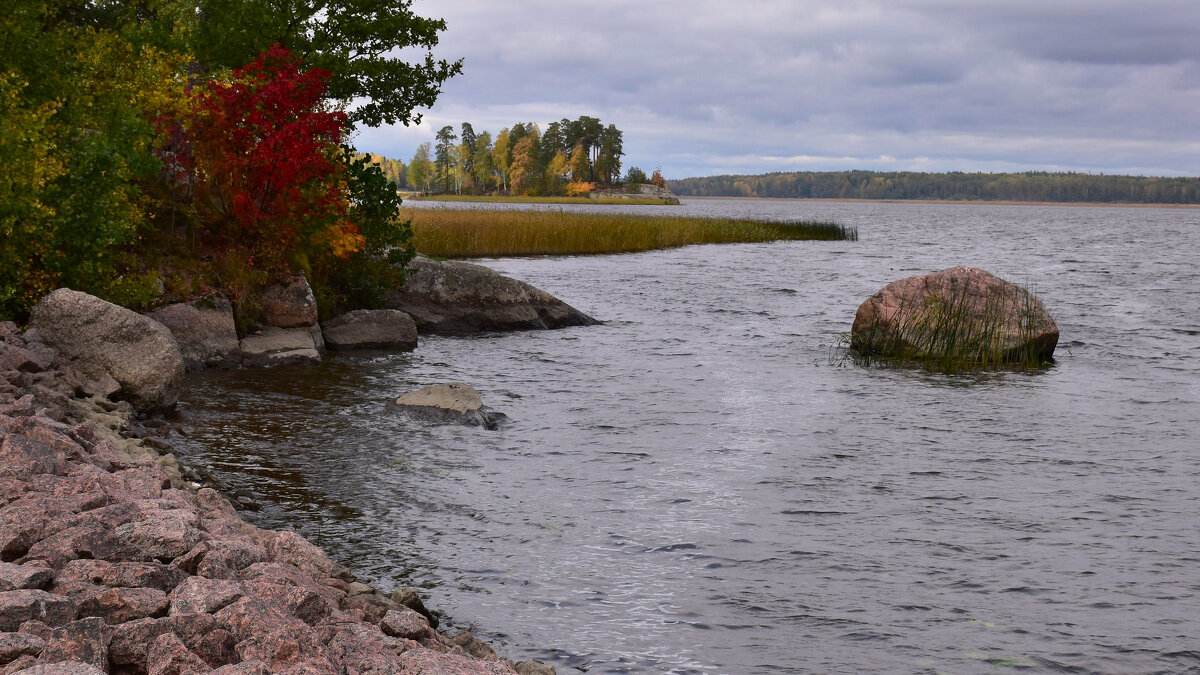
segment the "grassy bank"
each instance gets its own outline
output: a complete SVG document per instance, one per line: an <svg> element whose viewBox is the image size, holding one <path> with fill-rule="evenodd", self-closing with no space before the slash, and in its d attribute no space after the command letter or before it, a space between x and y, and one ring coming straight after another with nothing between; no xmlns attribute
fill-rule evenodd
<svg viewBox="0 0 1200 675"><path fill-rule="evenodd" d="M603 198L552 196L539 197L515 196L473 195L434 195L432 196L407 196L406 200L416 201L479 202L523 204L564 204L587 205L668 205L668 201L663 199L637 198Z"/></svg>
<svg viewBox="0 0 1200 675"><path fill-rule="evenodd" d="M833 223L793 222L624 214L582 214L557 211L515 211L428 209L403 209L402 218L411 218L417 250L427 255L442 257L494 257L536 255L569 255L637 252L696 244L761 242L783 240L857 240L857 230Z"/></svg>

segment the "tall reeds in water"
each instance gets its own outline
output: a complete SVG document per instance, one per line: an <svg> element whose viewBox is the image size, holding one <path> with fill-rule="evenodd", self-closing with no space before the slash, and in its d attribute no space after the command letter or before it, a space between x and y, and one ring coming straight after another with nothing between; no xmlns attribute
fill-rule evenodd
<svg viewBox="0 0 1200 675"><path fill-rule="evenodd" d="M854 330L842 340L849 345L841 359L850 358L860 365L880 365L894 367L920 367L934 372L949 373L1000 370L1036 370L1053 363L1052 355L1058 340L1058 329L1036 296L1019 286L1011 285L1006 292L992 292L980 296L965 284L948 294L926 293L920 300L901 303L864 329Z"/></svg>
<svg viewBox="0 0 1200 675"><path fill-rule="evenodd" d="M669 248L694 244L763 242L781 240L857 240L857 229L832 223L799 221L783 222L756 220L651 215L567 213L559 210L545 211L438 209L409 209L400 217L411 218L416 249L426 255L449 258L624 253Z"/></svg>

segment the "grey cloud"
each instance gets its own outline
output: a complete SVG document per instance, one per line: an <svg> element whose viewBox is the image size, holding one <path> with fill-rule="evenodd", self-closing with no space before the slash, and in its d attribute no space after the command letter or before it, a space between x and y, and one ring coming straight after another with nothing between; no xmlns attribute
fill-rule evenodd
<svg viewBox="0 0 1200 675"><path fill-rule="evenodd" d="M754 158L807 158L814 162L907 162L913 166L1076 167L1083 171L1141 167L1176 173L1196 173L1195 159L1171 147L1192 148L1200 139L1195 110L1200 109L1200 6L1192 0L1125 1L1007 0L998 3L955 0L854 0L838 3L773 0L740 3L695 1L585 3L541 0L511 3L477 0L443 3L417 0L416 11L449 21L438 56L465 58L465 74L449 82L429 120L446 123L481 120L544 112L545 118L514 117L501 124L593 114L626 130L628 160L650 165L658 157L671 175L681 171L749 161L746 170L795 169ZM370 137L386 144L383 132Z"/></svg>

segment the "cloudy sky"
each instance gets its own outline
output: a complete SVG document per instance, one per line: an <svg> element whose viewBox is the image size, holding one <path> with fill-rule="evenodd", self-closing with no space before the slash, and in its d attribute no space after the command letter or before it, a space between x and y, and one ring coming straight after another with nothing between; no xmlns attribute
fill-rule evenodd
<svg viewBox="0 0 1200 675"><path fill-rule="evenodd" d="M1154 175L1200 175L1200 0L523 0L415 0L417 14L444 18L448 25L435 56L464 59L464 73L450 81L420 126L363 130L356 141L359 148L406 160L441 126L469 121L477 131L590 115L624 131L625 166L660 167L668 178L768 171L858 169L940 171L1057 170Z"/></svg>

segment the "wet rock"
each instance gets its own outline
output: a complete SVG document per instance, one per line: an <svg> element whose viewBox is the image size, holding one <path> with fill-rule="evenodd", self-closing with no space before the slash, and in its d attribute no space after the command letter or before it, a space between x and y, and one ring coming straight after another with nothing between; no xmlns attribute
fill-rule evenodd
<svg viewBox="0 0 1200 675"><path fill-rule="evenodd" d="M57 349L91 379L99 379L106 373L121 384L121 395L142 411L172 409L178 398L184 372L182 356L170 331L159 323L96 297L66 289L59 289L42 299L32 312L31 324L39 330L47 344Z"/></svg>
<svg viewBox="0 0 1200 675"><path fill-rule="evenodd" d="M76 615L76 603L70 599L39 590L16 590L0 592L0 632L15 632L25 621L39 621L51 626L61 626L73 620Z"/></svg>
<svg viewBox="0 0 1200 675"><path fill-rule="evenodd" d="M284 328L268 326L254 334L248 335L241 340L240 345L243 365L254 367L269 367L297 363L320 363L324 349L324 343L319 329L313 326L293 328Z"/></svg>
<svg viewBox="0 0 1200 675"><path fill-rule="evenodd" d="M493 649L488 645L471 634L467 631L462 631L455 635L451 638L452 642L474 657L486 660L493 660L498 658Z"/></svg>
<svg viewBox="0 0 1200 675"><path fill-rule="evenodd" d="M168 632L158 636L150 646L147 655L148 671L147 675L184 675L190 673L204 673L213 670L202 658L191 652L179 637L173 633Z"/></svg>
<svg viewBox="0 0 1200 675"><path fill-rule="evenodd" d="M426 618L433 628L437 628L439 624L437 615L427 609L416 590L412 588L402 587L394 590L391 599L395 602L416 612Z"/></svg>
<svg viewBox="0 0 1200 675"><path fill-rule="evenodd" d="M495 429L507 417L484 406L478 392L467 384L454 382L435 385L406 393L397 399L395 405L412 416L439 423L451 423Z"/></svg>
<svg viewBox="0 0 1200 675"><path fill-rule="evenodd" d="M55 576L53 571L37 565L18 565L4 562L0 562L0 592L15 590L27 590L34 589L47 590L54 580Z"/></svg>
<svg viewBox="0 0 1200 675"><path fill-rule="evenodd" d="M514 670L520 675L556 675L556 670L550 665L537 661L521 661L514 664Z"/></svg>
<svg viewBox="0 0 1200 675"><path fill-rule="evenodd" d="M198 370L204 368L229 368L238 365L242 359L231 304L223 296L211 295L189 303L180 303L164 306L147 313L147 316L167 327L177 341L187 370Z"/></svg>
<svg viewBox="0 0 1200 675"><path fill-rule="evenodd" d="M918 360L958 354L964 361L993 363L1022 360L1030 355L1043 360L1051 358L1058 341L1060 331L1040 300L1023 288L980 269L960 266L921 276L914 276L891 283L863 302L857 310L851 333L851 346L860 352L888 356L901 356Z"/></svg>
<svg viewBox="0 0 1200 675"><path fill-rule="evenodd" d="M361 350L372 349L411 350L417 347L417 328L412 318L405 313L397 310L385 309L383 310L356 310L342 315L322 324L322 332L327 347L332 350Z"/></svg>
<svg viewBox="0 0 1200 675"><path fill-rule="evenodd" d="M469 333L481 331L543 329L596 324L595 320L549 294L523 282L505 277L486 267L460 262L438 261L417 257L408 268L404 285L390 295L387 305L411 315L420 333Z"/></svg>

